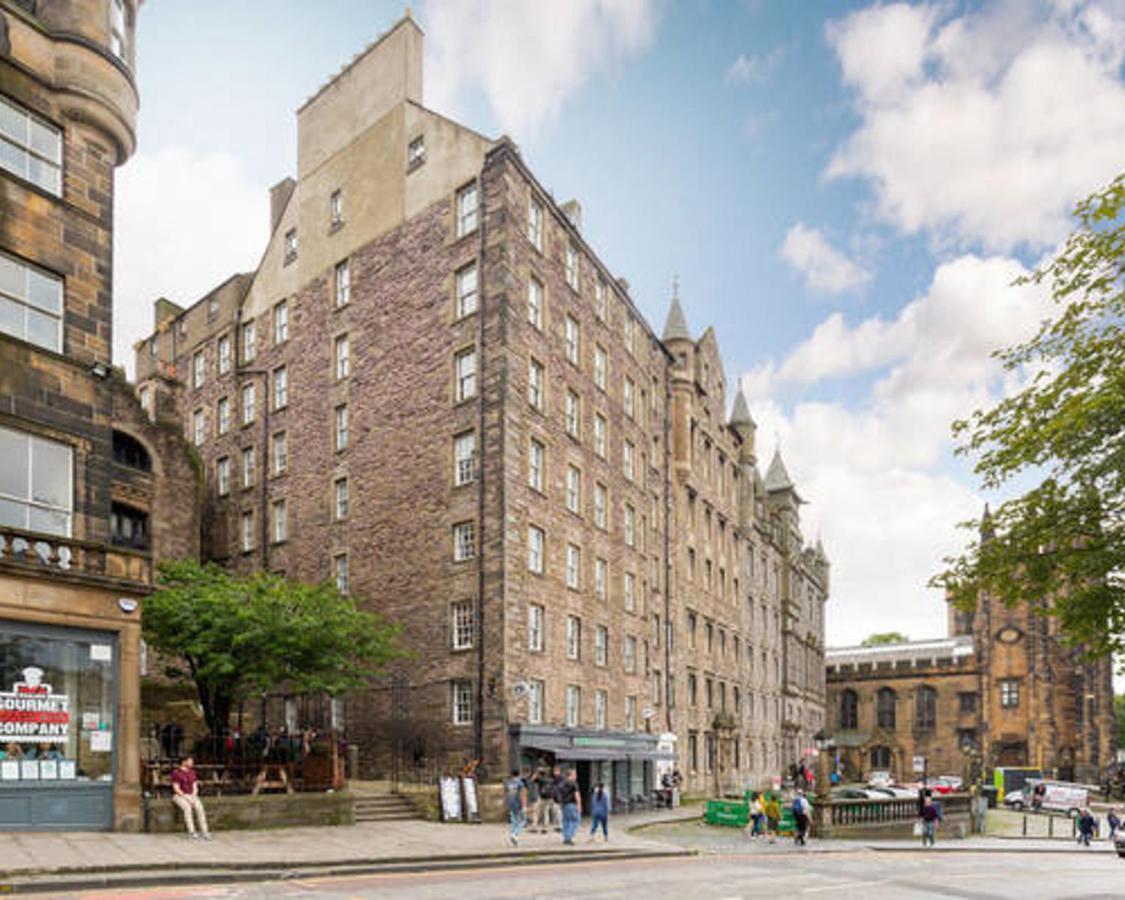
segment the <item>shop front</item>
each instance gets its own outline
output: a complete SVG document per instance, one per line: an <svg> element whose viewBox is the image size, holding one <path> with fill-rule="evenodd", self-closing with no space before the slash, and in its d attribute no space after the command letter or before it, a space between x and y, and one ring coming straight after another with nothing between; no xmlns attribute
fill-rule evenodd
<svg viewBox="0 0 1125 900"><path fill-rule="evenodd" d="M656 734L591 730L542 725L514 725L511 730L513 765L529 771L558 765L564 772L572 767L576 772L583 798L588 798L594 786L601 782L610 794L613 808L620 811L646 807L655 802L658 766L674 762L674 755Z"/></svg>

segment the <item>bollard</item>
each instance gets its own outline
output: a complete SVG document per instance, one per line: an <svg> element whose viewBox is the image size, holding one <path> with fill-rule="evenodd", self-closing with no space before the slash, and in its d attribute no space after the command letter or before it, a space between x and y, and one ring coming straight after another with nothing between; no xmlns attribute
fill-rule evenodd
<svg viewBox="0 0 1125 900"><path fill-rule="evenodd" d="M1053 839L1053 828L1054 816L1048 816L1048 837Z"/></svg>
<svg viewBox="0 0 1125 900"><path fill-rule="evenodd" d="M1028 821L1027 816L1028 815L1024 814L1022 824L1022 836L1027 838L1028 828Z"/></svg>

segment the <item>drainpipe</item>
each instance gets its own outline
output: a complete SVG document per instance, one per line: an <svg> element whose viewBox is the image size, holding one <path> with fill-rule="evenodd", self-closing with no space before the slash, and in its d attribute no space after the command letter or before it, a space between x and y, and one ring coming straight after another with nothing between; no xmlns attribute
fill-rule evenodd
<svg viewBox="0 0 1125 900"><path fill-rule="evenodd" d="M476 695L474 707L474 757L483 762L484 751L485 649L485 515L486 511L485 490L485 378L485 350L487 298L485 275L485 247L486 211L483 166L478 181L478 222L479 242L477 268L478 274L479 319L478 362L478 436L477 443L479 464L477 474L478 494L477 561L478 593L476 607L477 662ZM501 520L500 528L502 533L504 524Z"/></svg>
<svg viewBox="0 0 1125 900"><path fill-rule="evenodd" d="M260 530L261 552L261 567L263 571L269 572L269 545L268 492L270 408L269 383L269 370L262 368L244 368L238 371L243 375L262 376L263 394L261 402L262 410L263 436L261 456L258 475L259 481ZM241 379L239 385L241 389Z"/></svg>
<svg viewBox="0 0 1125 900"><path fill-rule="evenodd" d="M670 517L671 499L670 458L671 412L670 366L665 352L664 421L663 473L664 477L664 572L665 576L664 611L665 633L664 637L665 675L665 709L666 731L673 732L673 717L671 699L672 674L671 669L671 637L673 630L671 615L672 570L670 550L671 544L671 521Z"/></svg>

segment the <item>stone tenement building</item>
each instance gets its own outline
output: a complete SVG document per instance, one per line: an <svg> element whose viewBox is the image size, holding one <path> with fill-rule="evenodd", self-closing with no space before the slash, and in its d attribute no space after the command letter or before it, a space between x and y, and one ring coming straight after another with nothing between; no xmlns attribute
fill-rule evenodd
<svg viewBox="0 0 1125 900"><path fill-rule="evenodd" d="M692 337L676 300L661 338L583 236L579 206L554 202L508 138L490 140L422 105L422 33L407 16L298 109L298 171L271 190L271 237L257 271L233 277L186 310L159 300L154 334L137 345L138 396L148 409L176 409L207 467L205 555L238 570L264 568L308 580L329 578L402 626L404 642L416 655L363 693L319 706L308 697L277 701L290 725L336 724L359 746L367 774L420 766L440 769L481 757L489 773L541 756L578 762L583 782L602 777L619 796L640 793L674 749L693 790L764 780L808 747L823 718L823 606L829 587L824 552L805 547L798 526L799 498L778 456L763 483L756 466L753 422L740 396L728 421L726 385L715 336Z"/></svg>
<svg viewBox="0 0 1125 900"><path fill-rule="evenodd" d="M138 98L133 73L136 0L0 0L0 460L0 745L7 755L0 765L0 829L140 827L139 731L140 601L152 588L152 554L181 556L198 552L198 478L178 422L161 426L149 421L122 376L110 367L114 169L132 155Z"/></svg>
<svg viewBox="0 0 1125 900"><path fill-rule="evenodd" d="M831 649L827 654L830 722L849 776L859 777L874 769L889 769L901 778L910 778L912 756L926 756L930 774L972 775L975 767L1035 766L1050 777L1099 783L1107 767L1115 761L1116 740L1111 660L1084 661L1079 651L1064 646L1056 618L1038 614L1033 601L1011 609L983 595L974 613L948 607L949 638L884 646ZM981 536L987 540L987 511Z"/></svg>

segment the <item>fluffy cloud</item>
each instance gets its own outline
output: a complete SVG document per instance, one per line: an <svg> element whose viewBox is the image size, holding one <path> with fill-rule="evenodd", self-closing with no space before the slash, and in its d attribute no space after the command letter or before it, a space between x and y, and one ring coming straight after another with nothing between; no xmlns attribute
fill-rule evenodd
<svg viewBox="0 0 1125 900"><path fill-rule="evenodd" d="M784 45L778 45L765 54L740 54L728 68L725 75L725 83L729 85L761 83L779 66L786 54L788 48Z"/></svg>
<svg viewBox="0 0 1125 900"><path fill-rule="evenodd" d="M869 317L851 326L836 312L781 360L765 364L741 378L767 452L780 440L789 470L810 503L803 513L808 536L822 529L833 564L835 606L829 617L830 637L836 644L862 639L868 632L896 628L918 638L943 633L943 606L925 583L944 557L964 542L955 524L979 514L981 501L950 461L950 422L992 401L1010 387L990 351L1032 335L1051 304L1044 287L1013 287L1011 281L1025 269L1012 259L966 255L939 266L926 292L906 305L894 318ZM780 399L794 389L805 390L824 381L865 374L875 377L874 384L861 402L801 400L788 407Z"/></svg>
<svg viewBox="0 0 1125 900"><path fill-rule="evenodd" d="M798 222L789 229L779 250L780 257L803 276L806 284L812 290L823 293L839 293L857 290L866 284L870 279L869 273L831 245L819 230Z"/></svg>
<svg viewBox="0 0 1125 900"><path fill-rule="evenodd" d="M521 0L443 0L424 4L422 17L427 31L427 97L436 109L455 111L467 90L481 89L502 129L523 140L557 116L565 100L585 83L651 43L656 28L656 4L651 0L572 0L559 4L526 3Z"/></svg>
<svg viewBox="0 0 1125 900"><path fill-rule="evenodd" d="M114 360L133 372L132 343L152 331L152 301L163 296L187 306L233 273L255 269L268 237L268 188L251 183L234 158L224 153L202 153L182 148L172 148L153 153L139 153L118 174L116 185L116 213L114 309Z"/></svg>
<svg viewBox="0 0 1125 900"><path fill-rule="evenodd" d="M929 232L935 239L963 246L977 243L991 251L1046 247L1066 229L1066 216L1075 201L1108 181L1119 171L1125 156L1125 88L1119 75L1125 58L1125 16L1119 3L1082 0L1055 3L1008 0L948 17L948 4L873 6L828 25L827 38L838 56L844 82L852 89L861 126L836 152L826 170L826 177L861 176L873 186L875 214L907 233Z"/></svg>

